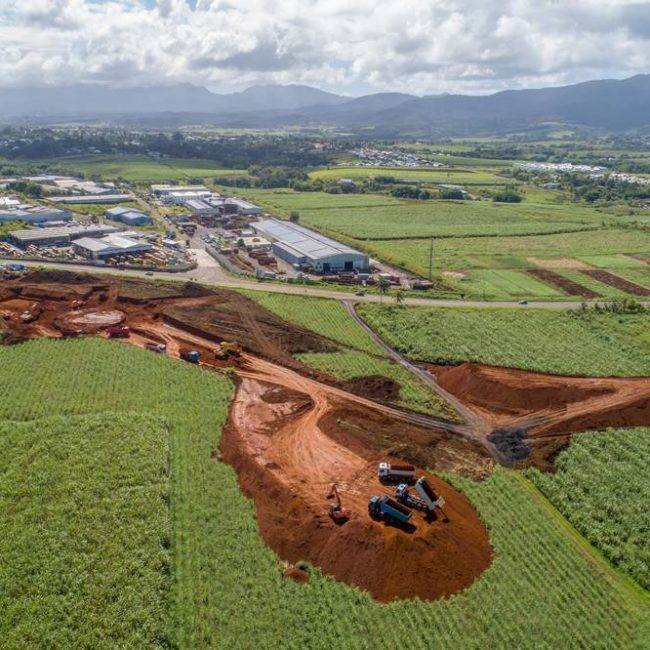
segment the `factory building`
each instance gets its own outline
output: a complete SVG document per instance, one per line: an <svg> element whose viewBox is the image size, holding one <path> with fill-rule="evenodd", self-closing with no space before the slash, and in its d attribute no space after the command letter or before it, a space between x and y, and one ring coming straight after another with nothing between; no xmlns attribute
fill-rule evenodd
<svg viewBox="0 0 650 650"><path fill-rule="evenodd" d="M105 211L105 216L109 219L123 223L127 225L133 226L150 224L152 220L148 214L142 211L130 208L115 207Z"/></svg>
<svg viewBox="0 0 650 650"><path fill-rule="evenodd" d="M271 218L251 224L252 228L260 235L272 242L272 251L280 258L293 265L309 267L315 272L324 274L344 272L365 271L369 270L369 260L368 256L354 249L297 224Z"/></svg>
<svg viewBox="0 0 650 650"><path fill-rule="evenodd" d="M68 191L74 194L92 195L115 194L115 183L99 183L92 181L86 181L74 178L64 178L62 179L56 179L51 182L60 189Z"/></svg>
<svg viewBox="0 0 650 650"><path fill-rule="evenodd" d="M188 199L183 201L183 205L193 214L199 216L210 216L218 214L220 212L219 208L204 201L199 199Z"/></svg>
<svg viewBox="0 0 650 650"><path fill-rule="evenodd" d="M9 240L17 246L24 248L30 245L44 246L65 245L76 239L83 237L92 237L101 236L117 232L118 228L108 225L93 225L89 226L70 226L21 230L13 231L9 233Z"/></svg>
<svg viewBox="0 0 650 650"><path fill-rule="evenodd" d="M130 194L102 194L100 195L86 195L60 196L48 197L48 201L59 204L101 204L118 203L128 201L134 197Z"/></svg>
<svg viewBox="0 0 650 650"><path fill-rule="evenodd" d="M84 237L73 242L73 248L74 252L89 259L98 260L102 260L112 256L127 254L135 254L147 252L153 249L152 244L145 242L136 241L118 234L112 234L100 239L88 237Z"/></svg>
<svg viewBox="0 0 650 650"><path fill-rule="evenodd" d="M0 210L0 223L7 222L18 221L35 224L50 221L68 221L72 220L72 214L68 211L54 208L50 208L43 206L32 207L34 208L22 209L18 209Z"/></svg>
<svg viewBox="0 0 650 650"><path fill-rule="evenodd" d="M253 216L258 215L262 213L262 209L258 206L242 199L236 198L228 198L224 200L224 205L235 206L237 212L242 215Z"/></svg>
<svg viewBox="0 0 650 650"><path fill-rule="evenodd" d="M191 185L185 186L165 185L153 184L150 189L153 196L162 200L162 202L180 205L184 204L188 200L201 200L214 194L208 188L203 185Z"/></svg>

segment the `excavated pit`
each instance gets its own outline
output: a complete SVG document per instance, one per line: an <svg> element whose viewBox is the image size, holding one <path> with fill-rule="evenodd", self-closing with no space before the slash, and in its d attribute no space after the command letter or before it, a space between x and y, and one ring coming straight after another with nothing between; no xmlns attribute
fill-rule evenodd
<svg viewBox="0 0 650 650"><path fill-rule="evenodd" d="M445 497L444 511L427 520L420 512L413 513L413 527L402 529L373 520L366 509L371 495L393 494L394 489L379 483L376 473L377 461L398 459L364 446L357 437L349 440L344 429L340 428L336 437L331 436L332 422L322 426L322 421L337 415L339 397L308 382L301 393L297 380L280 371L276 375L266 366L267 378L286 385L280 402L277 398L277 383L269 383L245 376L240 382L221 444L221 457L236 469L241 488L254 501L261 534L267 544L283 559L292 564L307 561L343 583L359 586L381 602L418 597L424 601L449 596L467 587L491 564L492 552L487 531L468 500L444 481L423 471L437 492ZM337 524L327 515L328 501L324 496L335 481L350 519L342 525ZM357 408L352 402L344 406L348 413ZM390 418L384 413L384 420L390 425ZM381 427L373 432L381 437Z"/></svg>

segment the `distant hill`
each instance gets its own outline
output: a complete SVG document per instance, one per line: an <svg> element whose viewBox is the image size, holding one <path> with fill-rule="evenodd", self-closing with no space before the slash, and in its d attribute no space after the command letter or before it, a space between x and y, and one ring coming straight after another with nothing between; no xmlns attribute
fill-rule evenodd
<svg viewBox="0 0 650 650"><path fill-rule="evenodd" d="M154 124L159 127L201 123L217 126L267 128L286 126L332 127L376 137L427 137L500 133L530 130L551 123L611 131L623 131L650 126L650 75L638 75L624 80L600 80L559 87L524 90L510 90L484 96L453 95L449 94L420 97L399 93L380 93L351 98L300 85L271 85L255 86L238 93L218 94L201 87L186 85L123 89L84 85L59 88L15 89L0 89L0 115L6 120L20 117L24 120L51 121L64 117L88 121L95 117L127 124Z"/></svg>
<svg viewBox="0 0 650 650"><path fill-rule="evenodd" d="M122 114L194 113L222 113L254 111L296 110L310 105L330 105L345 102L350 99L303 85L275 85L254 86L242 92L227 94L217 94L198 86L183 83L183 85L128 88L114 88L98 85L75 85L63 87L25 88L0 88L0 116L8 117L77 116L100 116Z"/></svg>

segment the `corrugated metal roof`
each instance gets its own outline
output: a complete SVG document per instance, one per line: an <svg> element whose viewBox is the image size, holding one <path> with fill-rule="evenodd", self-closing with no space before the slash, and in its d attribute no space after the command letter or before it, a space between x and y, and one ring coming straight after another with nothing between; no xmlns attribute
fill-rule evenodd
<svg viewBox="0 0 650 650"><path fill-rule="evenodd" d="M111 233L119 231L117 227L106 225L93 225L91 226L79 226L71 227L69 226L55 227L44 229L40 228L36 229L11 231L10 235L18 240L25 241L44 239L60 238L64 239L67 237L73 238L83 235L98 235Z"/></svg>
<svg viewBox="0 0 650 650"><path fill-rule="evenodd" d="M288 244L300 254L313 259L318 259L343 254L361 255L365 257L365 254L339 242L294 223L281 221L274 219L267 219L251 225L258 231L278 241Z"/></svg>
<svg viewBox="0 0 650 650"><path fill-rule="evenodd" d="M88 237L84 237L79 239L75 241L75 245L86 249L92 252L99 252L106 249L110 248L109 244L99 239L92 238Z"/></svg>

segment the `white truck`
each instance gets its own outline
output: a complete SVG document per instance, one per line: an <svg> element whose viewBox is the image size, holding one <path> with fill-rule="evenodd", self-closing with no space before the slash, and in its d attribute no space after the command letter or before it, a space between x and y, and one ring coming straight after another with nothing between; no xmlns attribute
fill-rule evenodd
<svg viewBox="0 0 650 650"><path fill-rule="evenodd" d="M421 477L415 484L415 488L421 499L429 510L432 511L436 508L442 508L445 503L444 497L436 495L433 489L425 477Z"/></svg>
<svg viewBox="0 0 650 650"><path fill-rule="evenodd" d="M378 468L378 477L381 482L389 482L396 481L410 483L415 479L415 466L406 464L402 465L380 462Z"/></svg>

